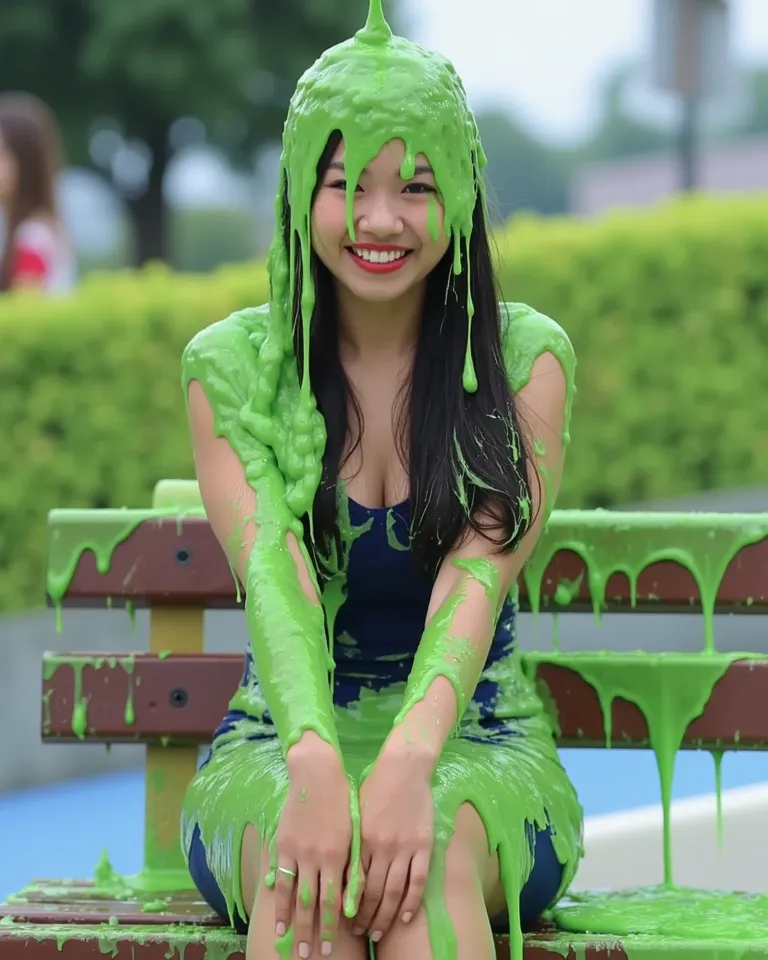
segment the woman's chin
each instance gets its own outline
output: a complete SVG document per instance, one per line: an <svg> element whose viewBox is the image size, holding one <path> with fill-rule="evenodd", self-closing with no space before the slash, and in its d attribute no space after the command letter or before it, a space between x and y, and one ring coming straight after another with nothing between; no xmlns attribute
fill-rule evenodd
<svg viewBox="0 0 768 960"><path fill-rule="evenodd" d="M344 270L337 276L337 280L354 296L361 300L371 302L386 302L395 301L407 294L410 289L418 284L419 280L414 278L413 273L409 271L400 275L396 274L367 275L358 268L354 268L359 275L350 274L350 270Z"/></svg>

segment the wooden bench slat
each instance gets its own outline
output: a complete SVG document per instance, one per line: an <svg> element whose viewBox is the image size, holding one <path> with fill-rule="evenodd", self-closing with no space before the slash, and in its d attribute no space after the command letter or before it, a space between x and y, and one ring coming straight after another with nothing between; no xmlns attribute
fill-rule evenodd
<svg viewBox="0 0 768 960"><path fill-rule="evenodd" d="M41 880L34 881L7 904L0 904L0 918L11 917L20 922L31 923L86 924L107 923L112 916L117 924L153 926L176 923L206 927L219 927L226 926L196 890L171 891L154 896L148 895L141 899L129 895L125 898L116 897L114 892L104 892L90 880Z"/></svg>
<svg viewBox="0 0 768 960"><path fill-rule="evenodd" d="M175 907L155 913L143 911L141 903L105 900L96 906L88 902L78 902L55 904L28 904L22 909L15 909L6 915L10 915L25 923L41 923L52 922L53 917L57 923L69 924L107 923L112 916L119 925L141 925L186 924L192 923L209 926L222 926L221 921L217 917L210 921L203 915L203 911L190 908L188 912L181 912ZM4 915L5 910L0 910L0 916Z"/></svg>
<svg viewBox="0 0 768 960"><path fill-rule="evenodd" d="M45 655L42 716L42 737L47 742L78 739L78 732L73 727L76 683L80 701L87 703L87 727L80 738L100 742L157 742L165 738L174 743L206 743L225 714L230 697L242 678L243 656L236 654L172 655L162 658L151 654L121 655L89 654ZM761 749L768 744L768 658L733 661L715 687L704 713L688 727L683 748ZM595 689L565 664L579 661L578 655L563 655L560 662L540 662L537 675L544 681L557 708L561 747L590 747L606 745L601 705ZM643 747L648 745L648 726L639 709L625 700L616 699L612 709L612 745L618 747ZM621 668L626 659L637 661L637 656L612 654L597 669L608 671ZM680 660L687 672L707 662L695 653ZM663 655L647 654L644 661L659 660Z"/></svg>
<svg viewBox="0 0 768 960"><path fill-rule="evenodd" d="M228 946L235 939L228 931L224 937L196 933L192 936L183 928L170 935L158 933L151 927L136 927L130 935L118 926L93 925L64 927L60 925L40 924L23 924L17 928L0 926L0 955L3 960L104 960L105 955L114 960L175 960L182 957L186 960L210 960L211 955L220 960L245 960L245 938L239 938L238 946Z"/></svg>
<svg viewBox="0 0 768 960"><path fill-rule="evenodd" d="M105 511L114 527L113 538L119 542L120 531L128 531L107 558L109 568L100 570L96 556L90 549L81 552L61 605L79 607L132 604L135 608L162 605L232 608L238 606L236 585L225 556L205 517L154 517L130 524L130 517L147 517L147 511ZM625 573L613 573L607 581L605 593L606 611L639 610L693 612L702 610L700 594L693 575L682 565L669 559L650 564L638 577L636 608L630 606L630 585ZM717 610L733 612L764 612L768 611L768 535L742 549L729 564L718 589ZM585 561L576 553L562 548L547 566L541 585L541 603L560 610L554 598L561 582L581 583L566 609L576 612L592 610ZM57 539L67 533L66 511L53 511L49 521L50 536L57 546L50 550L61 564L62 543ZM670 548L678 544L670 514L659 514L657 521ZM522 610L530 607L525 584L521 579L520 600ZM588 543L591 511L584 511L583 536ZM94 534L99 530L99 511L91 511ZM621 557L620 540L622 533L617 528L617 557ZM626 515L614 514L616 525ZM112 515L121 514L122 528ZM49 589L48 603L54 602ZM557 523L557 510L551 522Z"/></svg>
<svg viewBox="0 0 768 960"><path fill-rule="evenodd" d="M213 932L181 927L170 933L163 933L151 927L137 927L129 934L117 926L93 924L64 929L60 925L38 924L23 924L18 927L0 925L0 954L4 960L95 960L101 960L105 954L117 960L164 960L181 956L186 960L205 960L213 955L220 960L245 960L245 937L238 937L224 929ZM571 937L561 934L532 934L525 937L524 960L543 960L554 955L569 960L628 960L628 955L621 942L612 938ZM496 935L495 940L497 960L510 960L509 941L507 935ZM677 947L674 953L675 960L695 960L696 954ZM641 958L643 953L633 952L632 957Z"/></svg>

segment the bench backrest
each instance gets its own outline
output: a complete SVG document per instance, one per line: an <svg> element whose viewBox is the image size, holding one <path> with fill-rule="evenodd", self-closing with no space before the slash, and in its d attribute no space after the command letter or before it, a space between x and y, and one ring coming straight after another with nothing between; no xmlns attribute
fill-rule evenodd
<svg viewBox="0 0 768 960"><path fill-rule="evenodd" d="M759 749L768 745L768 659L716 654L712 625L713 613L768 614L768 515L555 511L518 587L521 610L613 611L698 613L701 617L703 654L538 653L524 655L525 666L537 682L554 721L560 746L649 746L659 722L678 723L680 747L718 750ZM184 869L178 843L181 797L198 764L199 746L210 739L242 674L242 656L204 654L204 610L239 607L243 600L228 563L205 518L195 481L163 481L156 487L152 510L54 510L49 516L48 600L60 618L67 607L150 608L149 652L135 656L108 650L98 654L46 654L43 670L42 737L46 740L146 743L146 822L145 867L154 871ZM673 701L678 705L666 719L660 714ZM662 685L676 695L663 697Z"/></svg>

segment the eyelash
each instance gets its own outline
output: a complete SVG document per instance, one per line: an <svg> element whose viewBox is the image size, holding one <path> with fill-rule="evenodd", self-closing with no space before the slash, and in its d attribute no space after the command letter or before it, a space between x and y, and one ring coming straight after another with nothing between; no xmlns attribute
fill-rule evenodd
<svg viewBox="0 0 768 960"><path fill-rule="evenodd" d="M411 187L423 188L413 195L418 195L423 192L436 194L437 190L432 185L418 182L409 184L403 190L407 190ZM340 179L327 185L332 189L346 190L346 180ZM360 190L362 193L362 188L358 184L355 191Z"/></svg>

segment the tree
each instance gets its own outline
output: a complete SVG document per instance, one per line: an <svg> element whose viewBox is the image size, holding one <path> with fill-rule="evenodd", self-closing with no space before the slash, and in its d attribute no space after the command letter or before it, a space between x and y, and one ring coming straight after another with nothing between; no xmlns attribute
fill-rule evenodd
<svg viewBox="0 0 768 960"><path fill-rule="evenodd" d="M651 124L632 117L626 110L624 93L632 75L632 67L628 65L616 69L605 81L601 97L600 124L595 132L576 152L576 160L583 163L612 160L652 153L667 149L673 140L671 134Z"/></svg>
<svg viewBox="0 0 768 960"><path fill-rule="evenodd" d="M324 49L353 34L365 21L368 0L177 0L4 0L0 8L0 89L24 89L43 98L54 110L62 126L67 151L72 162L94 166L90 153L95 131L112 129L112 141L120 156L132 158L132 176L121 186L136 229L139 262L166 255L167 220L163 198L163 181L172 156L171 129L179 118L194 117L204 125L207 142L222 149L235 164L248 164L257 148L280 134L289 98L300 74Z"/></svg>
<svg viewBox="0 0 768 960"><path fill-rule="evenodd" d="M498 223L505 222L515 211L530 210L546 214L563 212L566 208L570 163L569 154L544 144L506 113L499 110L478 113L477 122L488 163L487 178L490 188L489 199L492 219Z"/></svg>
<svg viewBox="0 0 768 960"><path fill-rule="evenodd" d="M630 65L618 69L607 78L601 93L600 119L594 133L574 148L560 149L545 143L507 112L494 110L478 113L477 119L485 151L489 162L487 178L491 188L491 211L495 222L503 222L516 211L531 210L544 214L556 214L568 211L570 183L572 177L580 165L650 153L666 148L671 142L670 134L652 125L633 118L626 110L624 92L633 72Z"/></svg>
<svg viewBox="0 0 768 960"><path fill-rule="evenodd" d="M738 123L732 133L736 136L747 136L768 133L768 68L756 68L746 72L746 78L750 93L750 108L744 120Z"/></svg>

